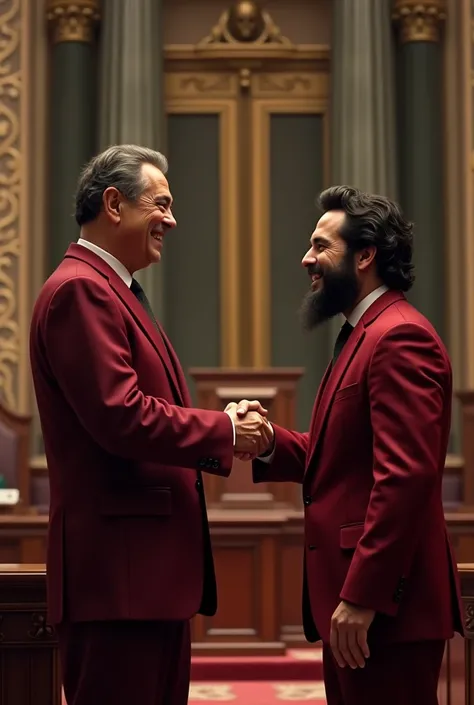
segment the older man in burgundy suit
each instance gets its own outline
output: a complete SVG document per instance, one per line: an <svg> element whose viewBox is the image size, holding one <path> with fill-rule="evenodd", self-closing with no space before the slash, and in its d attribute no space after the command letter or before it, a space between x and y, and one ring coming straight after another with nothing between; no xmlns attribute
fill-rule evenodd
<svg viewBox="0 0 474 705"><path fill-rule="evenodd" d="M34 310L31 328L31 363L48 464L51 493L50 522L47 563L49 615L58 632L67 705L183 705L187 702L190 666L189 620L197 611L210 616L216 611L216 590L201 471L228 476L235 451L254 452L267 446L272 433L256 404L247 421L236 416L234 403L223 412L193 410L180 364L133 273L161 259L163 240L176 224L171 210L172 200L166 177L167 159L152 150L126 145L111 148L91 161L81 176L76 201L76 219L81 228L81 240L69 248L63 261L43 287Z"/></svg>
<svg viewBox="0 0 474 705"><path fill-rule="evenodd" d="M442 502L442 480L451 422L452 375L447 350L431 325L403 296L412 285L412 226L403 219L398 206L385 198L366 194L349 187L334 187L321 194L323 213L312 236L310 249L302 261L312 281L302 309L308 329L342 312L346 319L337 340L333 357L318 391L309 433L299 433L274 426L275 438L267 456L254 461L255 481L292 481L302 484L305 524L304 625L309 641L323 640L324 674L328 705L436 705L437 685L446 640L462 629L456 569L447 535Z"/></svg>

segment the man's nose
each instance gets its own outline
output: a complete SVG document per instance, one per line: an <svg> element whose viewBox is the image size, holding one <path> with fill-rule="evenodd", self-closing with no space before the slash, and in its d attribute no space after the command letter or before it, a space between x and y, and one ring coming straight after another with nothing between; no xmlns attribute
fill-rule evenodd
<svg viewBox="0 0 474 705"><path fill-rule="evenodd" d="M309 249L305 255L302 260L302 266L307 268L308 267L317 263L317 259L314 254L312 249Z"/></svg>
<svg viewBox="0 0 474 705"><path fill-rule="evenodd" d="M177 222L172 213L170 211L165 217L163 221L163 222L168 228L172 228L176 227L177 223Z"/></svg>

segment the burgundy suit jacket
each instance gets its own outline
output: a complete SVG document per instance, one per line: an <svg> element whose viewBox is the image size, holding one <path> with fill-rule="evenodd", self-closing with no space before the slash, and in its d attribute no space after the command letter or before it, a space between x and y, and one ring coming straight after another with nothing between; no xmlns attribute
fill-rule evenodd
<svg viewBox="0 0 474 705"><path fill-rule="evenodd" d="M233 462L233 435L231 421L226 413L193 409L180 364L164 333L160 333L125 283L100 257L78 245L71 245L62 263L44 285L34 308L30 336L31 364L48 465L51 497L47 563L49 616L54 624L66 619L73 621L137 619L150 620L185 620L198 611L212 615L216 609L216 591L201 471L228 476Z"/></svg>
<svg viewBox="0 0 474 705"><path fill-rule="evenodd" d="M445 524L442 501L442 480L451 422L452 380L451 366L445 347L429 322L400 293L387 292L373 303L356 326L332 369L329 365L317 396L309 433L297 433L275 426L275 454L272 463L254 462L254 481L293 481L302 484L305 519L305 564L303 610L306 635L310 641L329 640L331 616L342 599L378 612L369 633L371 640L402 641L451 638L455 629L461 631L459 582Z"/></svg>

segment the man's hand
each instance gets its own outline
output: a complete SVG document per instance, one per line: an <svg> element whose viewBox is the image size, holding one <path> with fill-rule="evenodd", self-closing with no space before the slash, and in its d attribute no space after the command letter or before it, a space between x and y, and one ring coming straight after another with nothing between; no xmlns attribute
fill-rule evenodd
<svg viewBox="0 0 474 705"><path fill-rule="evenodd" d="M367 640L368 630L375 616L375 610L361 608L346 602L342 601L334 612L331 621L330 643L333 654L338 665L342 668L347 665L354 669L365 667L365 661L370 655Z"/></svg>
<svg viewBox="0 0 474 705"><path fill-rule="evenodd" d="M237 404L233 402L228 405L225 410L229 415L234 423L236 435L235 450L235 455L241 459L246 460L256 457L262 453L271 445L273 438L273 429L265 417L267 410L257 401L250 402L245 400Z"/></svg>

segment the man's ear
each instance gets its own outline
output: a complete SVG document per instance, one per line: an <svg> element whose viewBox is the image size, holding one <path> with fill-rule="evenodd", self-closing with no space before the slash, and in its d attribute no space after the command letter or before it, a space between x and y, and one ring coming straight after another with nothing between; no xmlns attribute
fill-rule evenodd
<svg viewBox="0 0 474 705"><path fill-rule="evenodd" d="M356 258L356 262L357 268L361 271L368 269L374 261L376 254L376 246L369 246L357 252Z"/></svg>
<svg viewBox="0 0 474 705"><path fill-rule="evenodd" d="M103 194L103 206L105 214L115 223L118 224L121 218L121 214L120 210L122 201L120 192L114 187L108 187Z"/></svg>

